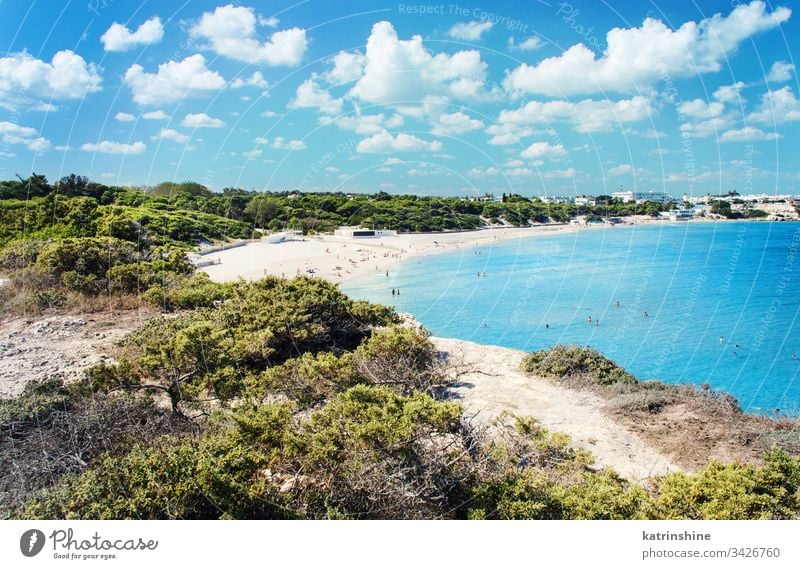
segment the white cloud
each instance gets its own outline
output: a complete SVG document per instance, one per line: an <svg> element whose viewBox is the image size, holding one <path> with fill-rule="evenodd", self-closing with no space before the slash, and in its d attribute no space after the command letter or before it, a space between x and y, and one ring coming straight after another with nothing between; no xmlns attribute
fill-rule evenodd
<svg viewBox="0 0 800 569"><path fill-rule="evenodd" d="M146 149L146 145L142 142L138 141L131 144L125 143L121 143L110 141L102 141L98 143L85 143L79 148L83 151L110 154L142 154Z"/></svg>
<svg viewBox="0 0 800 569"><path fill-rule="evenodd" d="M12 122L2 121L0 124L0 139L4 144L25 146L29 150L36 152L44 152L50 149L52 146L51 142L45 138L40 136L37 130L31 127L24 127Z"/></svg>
<svg viewBox="0 0 800 569"><path fill-rule="evenodd" d="M513 36L508 38L508 47L509 51L533 51L539 48L544 44L539 36L533 36L529 37L518 44L515 43L515 39Z"/></svg>
<svg viewBox="0 0 800 569"><path fill-rule="evenodd" d="M136 117L133 115L128 113L122 112L118 112L115 116L115 120L122 122L130 122L134 121Z"/></svg>
<svg viewBox="0 0 800 569"><path fill-rule="evenodd" d="M713 96L715 99L723 103L738 103L744 99L741 96L740 91L748 85L740 81L733 84L720 87L714 91Z"/></svg>
<svg viewBox="0 0 800 569"><path fill-rule="evenodd" d="M578 173L575 169L570 167L566 169L559 169L546 172L543 174L543 178L550 179L572 178Z"/></svg>
<svg viewBox="0 0 800 569"><path fill-rule="evenodd" d="M502 125L508 125L508 132L515 132L514 127L536 124L547 124L552 121L565 121L572 124L578 132L600 132L612 130L614 125L638 121L648 117L653 111L651 103L646 97L636 96L632 98L618 101L585 99L576 103L560 100L544 102L532 101L517 110L502 110L498 120Z"/></svg>
<svg viewBox="0 0 800 569"><path fill-rule="evenodd" d="M394 105L408 114L421 112L420 103L431 95L470 100L486 99L495 95L485 89L487 67L476 50L460 51L451 55L443 53L433 54L424 47L421 36L417 35L408 40L400 40L390 22L383 21L374 24L366 46L363 73L347 95L371 103Z"/></svg>
<svg viewBox="0 0 800 569"><path fill-rule="evenodd" d="M100 39L103 44L106 51L118 52L130 50L138 45L146 45L159 42L163 38L164 32L160 18L154 17L141 24L135 32L131 32L129 28L121 24L114 22L106 32L102 35Z"/></svg>
<svg viewBox="0 0 800 569"><path fill-rule="evenodd" d="M100 91L102 78L96 65L85 61L82 57L69 50L56 52L50 63L35 58L26 52L14 53L0 59L0 100L23 94L58 99L78 99L89 93Z"/></svg>
<svg viewBox="0 0 800 569"><path fill-rule="evenodd" d="M789 18L791 10L782 6L769 13L761 0L737 6L728 16L716 14L699 22L687 22L675 29L654 18L646 18L639 28L615 28L608 32L606 38L607 49L599 56L583 44L574 45L558 56L548 58L535 65L522 64L509 73L504 80L504 87L514 95L534 93L552 96L561 96L597 92L636 92L649 87L666 75L674 79L720 70L728 55L737 49L740 43L758 33L778 26Z"/></svg>
<svg viewBox="0 0 800 569"><path fill-rule="evenodd" d="M800 120L800 103L797 99L789 86L785 86L777 91L768 91L762 95L760 104L757 110L748 116L748 121L766 124L777 124Z"/></svg>
<svg viewBox="0 0 800 569"><path fill-rule="evenodd" d="M167 120L169 117L165 112L161 110L153 111L142 114L142 118L149 120Z"/></svg>
<svg viewBox="0 0 800 569"><path fill-rule="evenodd" d="M158 135L150 137L153 140L172 140L179 143L187 143L190 137L179 132L173 129L162 128Z"/></svg>
<svg viewBox="0 0 800 569"><path fill-rule="evenodd" d="M777 133L767 133L755 127L746 126L746 127L739 129L734 129L726 131L720 136L719 140L724 142L733 141L757 141L772 140L782 137Z"/></svg>
<svg viewBox="0 0 800 569"><path fill-rule="evenodd" d="M632 172L632 166L629 164L623 164L612 168L608 170L608 176L620 176Z"/></svg>
<svg viewBox="0 0 800 569"><path fill-rule="evenodd" d="M323 75L326 81L333 84L345 84L357 80L362 75L366 59L364 55L358 52L349 52L341 51L331 58L334 68Z"/></svg>
<svg viewBox="0 0 800 569"><path fill-rule="evenodd" d="M252 160L257 158L261 156L262 152L261 150L257 149L251 151L243 153L243 156L249 160Z"/></svg>
<svg viewBox="0 0 800 569"><path fill-rule="evenodd" d="M259 23L267 27L275 28L279 25L280 21L277 17L273 16L265 19L263 18L259 18Z"/></svg>
<svg viewBox="0 0 800 569"><path fill-rule="evenodd" d="M767 76L767 80L770 82L779 83L785 82L791 80L795 67L794 65L786 62L774 62Z"/></svg>
<svg viewBox="0 0 800 569"><path fill-rule="evenodd" d="M323 115L319 118L320 123L326 125L333 124L344 130L354 131L359 134L367 135L381 132L385 130L383 125L387 122L383 114L371 115L349 115L333 117Z"/></svg>
<svg viewBox="0 0 800 569"><path fill-rule="evenodd" d="M205 59L202 55L197 54L187 57L180 62L170 61L160 64L156 73L148 73L138 64L132 65L125 73L124 82L132 89L134 101L141 104L152 105L177 101L185 97L199 95L220 89L225 86L225 81L221 75L206 68Z"/></svg>
<svg viewBox="0 0 800 569"><path fill-rule="evenodd" d="M480 40L483 33L484 33L493 27L493 23L488 21L481 22L475 21L463 22L457 23L450 28L448 32L448 35L454 38L463 40L472 41Z"/></svg>
<svg viewBox="0 0 800 569"><path fill-rule="evenodd" d="M692 118L701 119L710 119L721 115L724 109L723 103L719 102L707 102L701 99L694 99L694 100L684 102L678 105L678 109L679 113L686 115Z"/></svg>
<svg viewBox="0 0 800 569"><path fill-rule="evenodd" d="M301 150L306 148L306 144L301 140L287 140L282 137L275 137L271 143L269 139L262 137L257 137L254 143L261 145L267 145L274 149L293 150Z"/></svg>
<svg viewBox="0 0 800 569"><path fill-rule="evenodd" d="M67 145L60 145L54 147L55 150L63 152L69 151L71 148L71 146Z"/></svg>
<svg viewBox="0 0 800 569"><path fill-rule="evenodd" d="M49 103L40 102L30 109L34 111L45 112L54 112L58 110L58 107Z"/></svg>
<svg viewBox="0 0 800 569"><path fill-rule="evenodd" d="M230 5L217 7L214 12L206 12L190 30L192 36L209 41L211 49L219 54L236 60L254 64L258 63L270 66L295 66L301 62L307 47L306 33L304 29L294 28L274 32L268 41L262 42L255 37L257 24L270 22L268 21L259 22L253 8Z"/></svg>
<svg viewBox="0 0 800 569"><path fill-rule="evenodd" d="M185 127L196 128L219 128L224 126L225 124L222 120L210 117L210 116L204 113L193 114L189 113L184 118L181 125Z"/></svg>
<svg viewBox="0 0 800 569"><path fill-rule="evenodd" d="M318 108L321 112L329 114L336 114L342 111L342 99L336 99L329 92L318 85L313 77L304 81L297 89L295 98L290 101L288 105L289 108Z"/></svg>
<svg viewBox="0 0 800 569"><path fill-rule="evenodd" d="M560 158L566 155L566 152L563 144L558 144L554 145L548 142L535 142L519 154L524 158L534 159L551 158Z"/></svg>
<svg viewBox="0 0 800 569"><path fill-rule="evenodd" d="M493 167L483 168L475 167L467 171L466 175L470 177L480 177L491 176L499 174L500 172L499 168Z"/></svg>
<svg viewBox="0 0 800 569"><path fill-rule="evenodd" d="M395 151L428 151L437 152L441 150L442 146L439 141L434 141L428 142L413 135L401 133L396 136L392 136L389 132L384 131L365 139L361 140L357 146L357 152L364 153L383 153Z"/></svg>
<svg viewBox="0 0 800 569"><path fill-rule="evenodd" d="M729 129L733 124L733 120L727 116L718 116L692 123L685 123L680 126L681 132L687 136L698 138L714 135L722 131Z"/></svg>
<svg viewBox="0 0 800 569"><path fill-rule="evenodd" d="M265 89L268 87L268 82L264 79L263 74L259 71L255 71L253 74L245 78L235 78L231 83L231 87L235 89L243 87L250 86Z"/></svg>
<svg viewBox="0 0 800 569"><path fill-rule="evenodd" d="M431 128L431 132L436 135L458 135L485 127L481 120L474 119L459 110L458 112L446 114L441 114Z"/></svg>

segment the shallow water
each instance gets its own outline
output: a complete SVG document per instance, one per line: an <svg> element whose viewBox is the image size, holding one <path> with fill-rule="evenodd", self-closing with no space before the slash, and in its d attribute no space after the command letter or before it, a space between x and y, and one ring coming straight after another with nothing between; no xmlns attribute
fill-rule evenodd
<svg viewBox="0 0 800 569"><path fill-rule="evenodd" d="M408 260L397 266L388 278L382 273L344 282L341 290L354 297L395 306L399 312L410 312L434 334L531 351L562 343L584 344L600 350L641 379L701 383L733 393L748 412L767 412L775 409L796 414L800 405L800 358L800 322L800 223L725 222L646 225L523 238ZM392 288L399 288L400 296L391 295Z"/></svg>

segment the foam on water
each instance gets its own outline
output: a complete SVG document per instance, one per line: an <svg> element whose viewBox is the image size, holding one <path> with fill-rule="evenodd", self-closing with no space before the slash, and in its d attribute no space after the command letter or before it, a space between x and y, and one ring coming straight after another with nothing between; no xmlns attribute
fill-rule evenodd
<svg viewBox="0 0 800 569"><path fill-rule="evenodd" d="M398 265L388 278L382 273L345 282L341 289L353 297L395 306L399 312L412 312L435 335L533 351L560 343L587 345L600 350L641 379L702 383L730 392L751 412L767 412L773 409L794 413L800 408L800 255L800 223L725 222L645 225L524 238L413 259ZM400 289L400 295L392 296L392 288Z"/></svg>

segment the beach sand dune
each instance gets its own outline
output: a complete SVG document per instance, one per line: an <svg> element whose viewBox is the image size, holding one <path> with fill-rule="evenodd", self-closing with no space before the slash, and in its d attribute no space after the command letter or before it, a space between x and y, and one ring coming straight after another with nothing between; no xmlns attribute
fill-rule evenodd
<svg viewBox="0 0 800 569"><path fill-rule="evenodd" d="M439 351L446 355L448 362L461 370L456 387L452 389L452 396L464 404L466 416L473 416L479 424L488 424L505 411L516 415L536 417L544 428L570 435L574 447L585 449L592 453L598 466L612 468L629 480L639 480L681 469L668 458L648 445L635 434L603 412L604 401L594 394L530 377L518 371L524 352L493 346L487 346L461 340L433 337L432 341Z"/></svg>

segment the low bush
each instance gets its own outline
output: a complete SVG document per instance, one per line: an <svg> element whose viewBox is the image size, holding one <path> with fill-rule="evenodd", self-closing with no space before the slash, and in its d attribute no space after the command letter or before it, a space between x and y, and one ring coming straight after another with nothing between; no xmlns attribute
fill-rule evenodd
<svg viewBox="0 0 800 569"><path fill-rule="evenodd" d="M534 352L525 356L521 365L524 372L562 379L568 379L574 377L588 377L601 385L609 385L617 383L633 383L637 380L621 367L595 350L573 345L567 346L559 345L550 349Z"/></svg>

